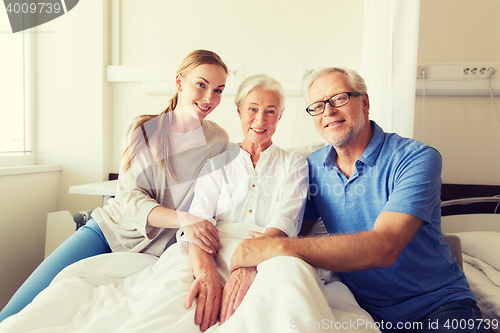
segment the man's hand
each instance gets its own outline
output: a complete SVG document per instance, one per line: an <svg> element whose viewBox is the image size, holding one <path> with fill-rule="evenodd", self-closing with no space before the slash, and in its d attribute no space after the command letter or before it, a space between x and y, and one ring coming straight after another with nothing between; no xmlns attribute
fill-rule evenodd
<svg viewBox="0 0 500 333"><path fill-rule="evenodd" d="M191 308L193 302L195 297L198 296L196 307L195 320L195 324L200 326L200 330L204 332L210 327L216 324L221 304L221 297L223 288L223 284L217 271L201 271L195 278L188 293L185 305L187 309Z"/></svg>
<svg viewBox="0 0 500 333"><path fill-rule="evenodd" d="M208 221L204 220L185 212L178 212L179 222L182 230L190 242L196 245L206 252L215 256L216 258L219 243L220 241L218 231L214 225Z"/></svg>
<svg viewBox="0 0 500 333"><path fill-rule="evenodd" d="M220 323L222 324L231 317L242 301L254 280L257 273L256 269L253 267L243 267L245 268L240 268L233 271L230 278L226 283L224 287L222 299L222 305L220 315Z"/></svg>
<svg viewBox="0 0 500 333"><path fill-rule="evenodd" d="M282 254L280 243L285 238L273 237L269 237L261 233L253 231L248 231L252 239L244 239L237 247L231 258L230 271L232 272L237 269L243 267L255 267L262 262L266 260Z"/></svg>

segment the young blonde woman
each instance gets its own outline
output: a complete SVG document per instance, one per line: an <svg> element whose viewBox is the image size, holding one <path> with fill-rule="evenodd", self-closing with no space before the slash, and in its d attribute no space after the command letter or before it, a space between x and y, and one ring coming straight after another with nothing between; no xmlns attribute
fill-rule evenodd
<svg viewBox="0 0 500 333"><path fill-rule="evenodd" d="M44 289L63 268L82 259L104 253L125 251L144 253L159 256L175 241L176 231L181 227L190 241L209 253L216 253L219 240L217 229L210 222L198 220L187 213L193 196L192 191L195 179L206 160L226 150L228 138L227 133L215 123L204 119L219 105L227 76L227 67L217 54L206 50L197 50L190 53L180 65L175 80L177 91L166 109L160 115L145 115L136 118L125 133L121 167L118 182L118 193L105 207L95 210L91 220L49 256L24 283L0 313L0 321L20 311Z"/></svg>

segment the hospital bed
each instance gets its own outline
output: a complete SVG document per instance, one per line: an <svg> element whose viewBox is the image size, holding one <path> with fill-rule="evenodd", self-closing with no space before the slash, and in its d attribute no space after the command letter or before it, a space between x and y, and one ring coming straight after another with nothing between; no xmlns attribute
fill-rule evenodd
<svg viewBox="0 0 500 333"><path fill-rule="evenodd" d="M104 255L84 260L65 269L54 281L50 292L43 292L19 315L0 324L0 331L7 326L17 332L35 332L42 329L68 332L91 331L104 332L187 331L182 327L192 325L193 313L186 313L182 311L184 295L170 293L177 288L182 288L177 282L190 275L190 266L183 267L185 275L169 276L168 267L182 264L169 258L168 254L159 258L137 253L121 253ZM377 331L369 315L359 307L350 291L334 276L320 270L315 281L308 272L311 268L298 263L295 258L281 257L286 258L264 262L259 273L268 274L254 289L268 290L256 297L251 296L241 306L232 319L223 325L211 328L208 332L291 332L305 330L309 332L320 331ZM498 322L493 322L500 317L500 221L497 215L485 213L500 211L498 205L500 199L493 196L500 193L500 186L480 186L474 200L456 200L470 196L471 186L443 184L442 193L443 230L458 262L462 264L472 289L479 299L478 304L484 315L490 322L490 332L499 333ZM267 283L277 278L271 275L276 267L282 267L281 271L290 272L293 268L299 274L283 274L289 281L281 281L276 286ZM314 145L294 150L305 157L311 151L318 149L322 145ZM241 231L226 229L221 231L235 247L235 241L230 236ZM318 234L326 232L322 223L317 223L311 232ZM279 303L274 304L272 298L267 302L274 305L264 309L262 299L271 296ZM168 317L180 318L168 327L161 320ZM230 252L221 252L219 256L221 261L230 259ZM307 287L320 284L320 290L313 294ZM179 303L172 308L164 307L170 302ZM462 205L470 201L482 201L469 205ZM283 289L286 282L294 288ZM292 307L282 310L282 304ZM318 303L318 299L325 299L324 303ZM480 200L476 197L488 197ZM175 251L172 246L168 251Z"/></svg>
<svg viewBox="0 0 500 333"><path fill-rule="evenodd" d="M478 298L478 305L483 314L483 319L490 323L489 332L500 333L500 186L484 185L443 184L442 193L442 230L449 237L458 237L460 253L455 253L455 258L463 260L463 269L472 290Z"/></svg>
<svg viewBox="0 0 500 333"><path fill-rule="evenodd" d="M193 278L188 259L179 255L183 247L174 243L160 258L140 253L111 253L88 258L69 266L59 273L48 288L41 292L24 310L0 323L0 332L199 332L199 328L194 324L194 307L185 310L184 303ZM282 256L265 261L258 266L258 274L240 306L230 319L222 325L217 324L209 329L208 333L239 332L254 332L265 333L306 331L311 332L379 332L370 315L358 305L350 290L328 271L318 270L297 258ZM219 274L224 282L229 276L228 266L233 251L242 238L247 238L249 230L264 232L263 228L249 224L239 223L217 224L221 241L217 259ZM295 149L300 155L306 156L324 144Z"/></svg>

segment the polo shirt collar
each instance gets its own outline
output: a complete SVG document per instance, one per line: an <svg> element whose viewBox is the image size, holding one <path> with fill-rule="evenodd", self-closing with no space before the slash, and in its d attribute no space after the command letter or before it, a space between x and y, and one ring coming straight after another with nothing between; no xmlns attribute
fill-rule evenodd
<svg viewBox="0 0 500 333"><path fill-rule="evenodd" d="M324 167L332 168L336 167L336 161L335 163L336 157L336 151L332 145L328 145L330 146L327 152L326 157L324 163L323 162Z"/></svg>
<svg viewBox="0 0 500 333"><path fill-rule="evenodd" d="M372 119L370 123L373 128L373 136L365 150L358 160L367 165L372 166L374 165L382 147L383 143L385 139L385 134L381 127L376 124ZM326 156L324 163L323 162L324 167L333 168L337 168L335 160L336 158L336 152L333 146L331 144Z"/></svg>
<svg viewBox="0 0 500 333"><path fill-rule="evenodd" d="M373 128L373 136L369 144L363 153L358 160L365 164L370 166L374 166L383 145L385 138L385 134L381 127L377 125L374 121L370 121L371 125Z"/></svg>

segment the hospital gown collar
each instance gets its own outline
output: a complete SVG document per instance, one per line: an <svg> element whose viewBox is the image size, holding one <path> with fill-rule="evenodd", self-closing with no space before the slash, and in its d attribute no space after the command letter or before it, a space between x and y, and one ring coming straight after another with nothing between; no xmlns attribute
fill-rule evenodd
<svg viewBox="0 0 500 333"><path fill-rule="evenodd" d="M260 153L260 155L261 157L266 156L272 155L272 154L277 148L277 147L274 143L270 143L272 144L266 149ZM250 153L246 151L240 146L240 150L248 155L250 155Z"/></svg>

